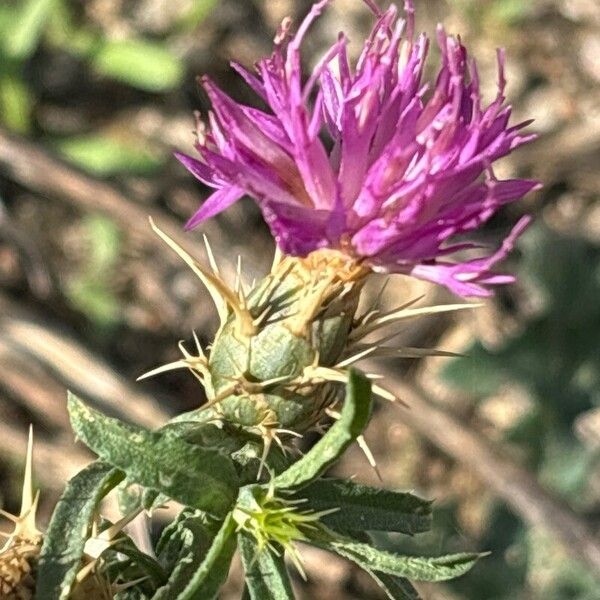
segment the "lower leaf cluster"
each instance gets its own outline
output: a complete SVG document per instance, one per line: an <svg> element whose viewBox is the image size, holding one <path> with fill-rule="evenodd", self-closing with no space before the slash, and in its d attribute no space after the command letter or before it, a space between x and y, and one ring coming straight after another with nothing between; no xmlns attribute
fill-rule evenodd
<svg viewBox="0 0 600 600"><path fill-rule="evenodd" d="M155 432L131 426L93 410L73 395L69 399L69 411L75 435L96 453L99 459L77 474L68 484L46 531L37 571L36 600L56 600L93 596L89 591L95 584L107 597L122 600L204 600L216 597L227 577L234 554L238 549L245 572L245 597L254 600L278 600L294 598L285 558L286 554L302 573L301 555L296 545L299 541L327 550L353 561L372 576L390 599L415 599L419 596L409 581L441 581L465 574L480 556L476 554L460 554L433 558L404 556L377 549L365 539L365 531L383 531L413 535L430 529L432 504L413 495L368 487L349 481L327 478L322 475L367 426L371 410L370 382L357 371L352 371L346 387L346 397L340 418L308 453L296 460L274 449L267 458L266 476L257 481L261 460L260 443L246 434L196 420L179 419ZM122 530L121 524L98 523L101 499L117 488L126 516L124 522L145 510L152 510L172 499L185 507L165 529L150 552L142 552Z"/></svg>

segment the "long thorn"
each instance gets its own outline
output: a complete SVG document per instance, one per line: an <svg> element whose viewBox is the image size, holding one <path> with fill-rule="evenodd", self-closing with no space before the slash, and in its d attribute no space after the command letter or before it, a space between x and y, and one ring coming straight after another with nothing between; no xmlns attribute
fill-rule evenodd
<svg viewBox="0 0 600 600"><path fill-rule="evenodd" d="M437 314L475 308L483 306L483 304L449 304L443 305L410 309L398 309L380 316L367 325L356 328L350 335L351 339L362 338L375 331L389 324L432 314Z"/></svg>
<svg viewBox="0 0 600 600"><path fill-rule="evenodd" d="M190 267L203 283L211 295L216 306L222 325L227 321L229 315L227 307L229 306L236 315L236 323L239 332L243 335L250 335L255 332L255 328L252 322L252 317L249 311L242 306L236 294L225 284L221 278L212 273L207 272L195 259L166 234L156 226L150 217L151 227L168 246L181 257L184 262Z"/></svg>
<svg viewBox="0 0 600 600"><path fill-rule="evenodd" d="M203 234L203 238L208 259L211 268L213 272L216 276L220 277L220 272L217 264L211 247L206 234Z"/></svg>
<svg viewBox="0 0 600 600"><path fill-rule="evenodd" d="M383 481L382 477L379 470L374 457L363 435L361 434L355 439L358 445L367 459L371 467L372 467L380 481Z"/></svg>
<svg viewBox="0 0 600 600"><path fill-rule="evenodd" d="M22 499L20 515L22 518L31 511L34 502L33 481L33 426L30 424L29 431L27 449L26 461L22 492Z"/></svg>

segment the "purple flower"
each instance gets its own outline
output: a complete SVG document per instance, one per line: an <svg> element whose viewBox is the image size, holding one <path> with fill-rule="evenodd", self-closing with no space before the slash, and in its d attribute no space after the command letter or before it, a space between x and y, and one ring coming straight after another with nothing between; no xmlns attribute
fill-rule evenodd
<svg viewBox="0 0 600 600"><path fill-rule="evenodd" d="M519 199L538 185L534 180L497 180L491 164L535 136L519 133L529 122L509 126L510 106L505 106L504 53L498 51L498 93L488 106L482 105L476 65L460 42L438 26L437 39L442 61L435 85L421 82L430 39L414 33L414 10L412 0L405 1L406 19L399 19L395 5L382 14L371 0L365 0L378 18L354 68L349 63L346 38L342 33L303 84L300 47L307 30L330 0L317 2L294 35L290 35L290 20L285 20L277 33L273 55L256 63L256 75L234 63L234 67L269 108L268 112L234 102L206 77L201 81L213 105L208 128L200 127L196 146L200 160L178 153L178 158L197 178L216 190L186 225L190 229L248 194L256 200L280 248L288 254L303 256L318 248L334 248L369 264L374 270L403 273L439 283L462 296L484 296L492 293L485 287L512 281L510 276L491 274L490 269L506 256L530 219L522 218L497 252L483 258L450 263L442 258L461 250L476 248L475 244L455 239L483 225L501 206ZM321 135L327 133L331 143L324 144Z"/></svg>

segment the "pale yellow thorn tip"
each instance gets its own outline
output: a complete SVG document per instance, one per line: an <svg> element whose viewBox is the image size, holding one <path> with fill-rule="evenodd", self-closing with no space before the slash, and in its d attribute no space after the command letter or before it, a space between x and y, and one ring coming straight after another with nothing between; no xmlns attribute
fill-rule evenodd
<svg viewBox="0 0 600 600"><path fill-rule="evenodd" d="M184 368L189 368L189 364L184 360L179 360L174 362L158 367L143 374L137 377L136 381L141 381L155 376L165 372L179 369Z"/></svg>
<svg viewBox="0 0 600 600"><path fill-rule="evenodd" d="M33 480L33 426L30 424L29 429L26 460L25 470L23 483L21 508L20 517L22 518L30 512L34 503Z"/></svg>
<svg viewBox="0 0 600 600"><path fill-rule="evenodd" d="M212 270L215 275L220 276L220 272L214 256L213 252L206 234L203 234L203 238L207 254L208 260Z"/></svg>
<svg viewBox="0 0 600 600"><path fill-rule="evenodd" d="M236 315L236 331L242 336L250 336L254 334L256 329L253 323L252 315L241 303L236 293L217 275L206 270L187 252L165 233L156 226L150 217L150 223L153 230L193 271L197 275L209 292L215 304L222 326L226 323L229 316L228 306Z"/></svg>
<svg viewBox="0 0 600 600"><path fill-rule="evenodd" d="M383 481L382 477L373 454L366 441L364 435L360 434L356 439L358 445L367 459L370 465L373 469L377 476L380 481Z"/></svg>

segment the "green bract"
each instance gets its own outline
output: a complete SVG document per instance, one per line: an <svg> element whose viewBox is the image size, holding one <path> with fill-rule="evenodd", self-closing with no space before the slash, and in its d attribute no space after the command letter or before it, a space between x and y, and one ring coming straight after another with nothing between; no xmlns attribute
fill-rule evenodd
<svg viewBox="0 0 600 600"><path fill-rule="evenodd" d="M163 233L155 228L159 235L188 263L209 289L217 307L221 322L208 358L198 344L198 354L194 356L184 351L184 359L153 371L149 375L171 368L186 367L195 371L204 384L212 416L230 424L236 424L263 437L268 447L272 440L303 432L320 422L325 415L324 411L339 400L339 383L346 380L346 372L338 364L348 346L349 337L354 325L359 297L366 271L336 252L327 251L304 260L286 257L276 261L270 274L250 291L246 291L240 282L232 289L222 280L211 255L212 272L207 271Z"/></svg>

